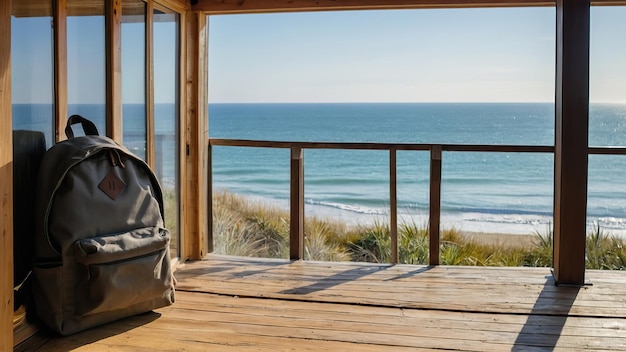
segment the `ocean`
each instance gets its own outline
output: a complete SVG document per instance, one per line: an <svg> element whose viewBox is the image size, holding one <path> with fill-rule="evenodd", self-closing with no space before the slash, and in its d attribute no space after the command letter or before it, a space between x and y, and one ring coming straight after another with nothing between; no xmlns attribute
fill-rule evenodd
<svg viewBox="0 0 626 352"><path fill-rule="evenodd" d="M282 141L359 142L535 145L554 145L554 105L547 103L319 103L268 104L209 104L209 135L213 138L225 138ZM442 227L475 232L530 234L536 231L545 232L552 222L554 156L549 153L492 153L442 152ZM389 221L389 153L384 151L341 150L305 150L305 215L332 218L353 224ZM227 190L288 209L290 151L283 149L227 147L213 147L213 188ZM626 156L590 155L587 221L590 230L598 224L604 231L626 237ZM425 225L428 221L429 184L429 153L425 151L399 151L397 157L397 187L399 221ZM626 134L626 105L590 104L589 146L624 146ZM166 187L175 185L173 122L174 104L159 104L155 108L159 168L157 172ZM14 104L13 109L13 129L32 129L44 131L50 147L52 106L44 104ZM142 105L124 104L124 144L140 156L145 155L145 128ZM92 119L103 132L105 111L103 105L69 105L69 113L79 113Z"/></svg>
<svg viewBox="0 0 626 352"><path fill-rule="evenodd" d="M213 104L209 106L209 137L280 141L430 143L461 144L554 145L554 105L546 103L377 103L303 104ZM553 154L442 152L442 227L475 232L522 234L543 233L552 224L554 159ZM352 224L389 221L389 156L388 151L304 150L306 215L335 218ZM287 208L289 196L289 169L290 155L288 150L263 148L213 147L213 187L249 196ZM599 224L602 229L616 235L626 235L626 156L609 156L591 155L589 159L588 222L590 230ZM429 193L429 153L420 151L399 151L397 157L398 208L400 221L427 224ZM626 135L626 105L591 104L589 146L623 146Z"/></svg>

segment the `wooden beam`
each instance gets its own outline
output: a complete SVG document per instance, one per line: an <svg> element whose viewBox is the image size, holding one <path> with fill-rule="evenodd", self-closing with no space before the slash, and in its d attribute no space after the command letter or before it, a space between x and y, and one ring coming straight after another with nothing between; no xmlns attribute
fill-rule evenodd
<svg viewBox="0 0 626 352"><path fill-rule="evenodd" d="M105 13L105 1L101 0L67 0L67 8L68 16L102 16L103 13Z"/></svg>
<svg viewBox="0 0 626 352"><path fill-rule="evenodd" d="M16 17L52 17L53 13L50 0L30 0L28 1L12 1L12 15Z"/></svg>
<svg viewBox="0 0 626 352"><path fill-rule="evenodd" d="M622 0L615 1L609 0L593 0L595 1L591 1L591 5L594 6L626 6L626 1Z"/></svg>
<svg viewBox="0 0 626 352"><path fill-rule="evenodd" d="M430 155L430 207L429 214L429 265L439 265L440 261L440 218L441 202L442 158L442 149L440 145L434 145L431 150Z"/></svg>
<svg viewBox="0 0 626 352"><path fill-rule="evenodd" d="M14 302L13 291L13 209L12 132L11 63L11 1L0 1L0 129L0 177L1 181L0 186L0 311L0 351L11 351L13 347L13 306Z"/></svg>
<svg viewBox="0 0 626 352"><path fill-rule="evenodd" d="M191 7L192 11L202 11L213 14L222 13L257 12L311 11L318 10L330 10L389 9L398 8L402 9L421 8L460 8L483 7L517 7L540 6L555 6L555 1L537 0L518 1L512 0L479 0L475 1L461 0L419 0L405 1L393 0L387 1L383 0L375 1L371 0L333 1L329 0L321 2L310 0L290 1L286 0L278 1L266 1L262 0L250 1L241 1L199 0L196 5ZM12 7L13 15L17 17L41 17L52 16L49 6L49 0L30 0L28 1L14 1ZM101 8L97 8L94 4L87 1L72 4L71 10L72 16L87 15L98 15L102 13ZM190 8L188 2L172 0L161 0L158 2L172 9L176 8L182 11ZM626 0L595 0L591 2L592 6L626 6ZM143 5L136 3L136 10L138 14L143 13ZM124 4L126 14L133 10L132 5Z"/></svg>
<svg viewBox="0 0 626 352"><path fill-rule="evenodd" d="M106 135L119 143L123 143L122 108L122 71L121 34L122 12L122 0L107 0L105 20L106 42L106 127Z"/></svg>
<svg viewBox="0 0 626 352"><path fill-rule="evenodd" d="M588 158L589 68L590 22L590 0L558 0L556 15L556 82L555 135L554 246L554 275L558 284L584 285L585 263L586 217Z"/></svg>
<svg viewBox="0 0 626 352"><path fill-rule="evenodd" d="M189 10L190 10L190 1L188 0L152 0L147 2L156 2L158 7L165 8L166 8L173 11L177 13L184 13ZM143 0L146 1L148 0Z"/></svg>
<svg viewBox="0 0 626 352"><path fill-rule="evenodd" d="M354 150L388 150L393 149L400 150L429 151L435 146L440 146L442 151L466 152L498 152L521 153L554 153L554 146L530 145L485 145L463 144L437 144L393 143L353 142L302 142L280 141L252 140L211 138L210 143L214 146L230 146L245 147L268 148L290 148L297 147L307 149L331 149Z"/></svg>
<svg viewBox="0 0 626 352"><path fill-rule="evenodd" d="M234 0L199 0L197 4L192 6L193 11L203 11L208 14L247 13L278 12L311 11L346 10L389 9L448 8L498 7L554 6L554 1L538 0L529 0L525 1L515 0L399 0L273 0L269 1L263 0L250 0L246 1Z"/></svg>
<svg viewBox="0 0 626 352"><path fill-rule="evenodd" d="M303 149L296 147L291 149L290 180L290 260L297 260L303 259L304 255L304 178Z"/></svg>
<svg viewBox="0 0 626 352"><path fill-rule="evenodd" d="M55 93L55 141L57 142L66 139L64 128L66 124L68 116L68 86L67 63L67 17L66 0L56 0L54 6L54 21L55 25L54 36L54 77L55 81L54 85Z"/></svg>

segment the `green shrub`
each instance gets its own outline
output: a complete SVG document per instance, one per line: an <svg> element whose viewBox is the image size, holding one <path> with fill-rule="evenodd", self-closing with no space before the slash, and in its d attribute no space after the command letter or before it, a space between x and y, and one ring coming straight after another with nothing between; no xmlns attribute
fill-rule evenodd
<svg viewBox="0 0 626 352"><path fill-rule="evenodd" d="M624 260L626 257L622 240L608 233L600 228L599 224L596 224L595 228L587 235L586 242L586 269L593 269L618 270L623 270L626 268Z"/></svg>
<svg viewBox="0 0 626 352"><path fill-rule="evenodd" d="M305 228L305 240L304 247L306 260L323 261L350 261L350 255L341 244L333 240L336 236L334 236L333 228L327 223L321 221L315 220L312 225Z"/></svg>
<svg viewBox="0 0 626 352"><path fill-rule="evenodd" d="M274 206L224 191L214 193L213 208L214 247L216 253L233 255L275 258L289 258L289 212ZM305 259L323 261L349 261L391 263L391 240L389 223L378 219L371 224L351 227L342 222L312 217L306 219L304 237ZM481 243L473 238L465 236L455 228L441 230L440 263L446 265L552 267L554 237L552 227L548 225L545 232L535 231L533 245ZM601 269L626 270L626 249L622 240L606 232L597 225L587 236L586 268L591 269ZM411 221L398 224L398 262L408 264L427 264L429 255L429 227Z"/></svg>
<svg viewBox="0 0 626 352"><path fill-rule="evenodd" d="M399 263L410 264L427 264L429 257L429 234L427 226L420 226L413 222L401 223L399 227L399 240L398 259Z"/></svg>
<svg viewBox="0 0 626 352"><path fill-rule="evenodd" d="M368 262L387 263L391 261L391 244L389 227L385 224L377 220L373 225L360 228L360 236L353 242L349 243L349 250L353 261L362 262Z"/></svg>
<svg viewBox="0 0 626 352"><path fill-rule="evenodd" d="M535 231L534 241L532 250L524 256L523 264L524 266L541 267L552 267L553 247L553 230L551 224L548 224L545 232Z"/></svg>

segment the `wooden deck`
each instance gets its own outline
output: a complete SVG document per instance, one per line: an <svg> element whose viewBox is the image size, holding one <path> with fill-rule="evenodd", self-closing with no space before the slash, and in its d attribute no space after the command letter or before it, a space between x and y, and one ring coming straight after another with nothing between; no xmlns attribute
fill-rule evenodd
<svg viewBox="0 0 626 352"><path fill-rule="evenodd" d="M17 347L16 351L401 351L434 350L491 351L527 351L626 350L626 272L588 271L586 277L593 284L582 287L556 287L548 268L509 268L389 265L354 263L295 262L210 255L206 260L184 264L178 271L177 302L172 306L120 321L64 338L51 337L41 333Z"/></svg>

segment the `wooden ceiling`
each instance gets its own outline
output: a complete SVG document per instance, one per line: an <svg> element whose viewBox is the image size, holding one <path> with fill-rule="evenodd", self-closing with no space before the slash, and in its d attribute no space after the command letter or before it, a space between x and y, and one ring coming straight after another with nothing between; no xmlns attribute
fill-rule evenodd
<svg viewBox="0 0 626 352"><path fill-rule="evenodd" d="M181 0L176 2L191 4L191 10L211 14L254 13L277 12L319 11L344 10L387 9L453 8L494 7L514 7L555 6L555 1L536 0L400 0ZM12 0L12 15L18 17L40 17L53 15L52 0ZM67 10L69 16L103 15L104 11L104 0L67 0ZM122 0L124 14L143 13L146 0ZM626 0L592 0L592 5L601 6L626 6Z"/></svg>
<svg viewBox="0 0 626 352"><path fill-rule="evenodd" d="M192 10L212 14L252 13L277 12L318 11L343 10L386 9L409 9L432 8L463 8L486 7L539 7L555 6L556 1L536 0L194 0L192 4ZM604 0L592 0L592 5L608 5L621 6L626 5L626 1Z"/></svg>

